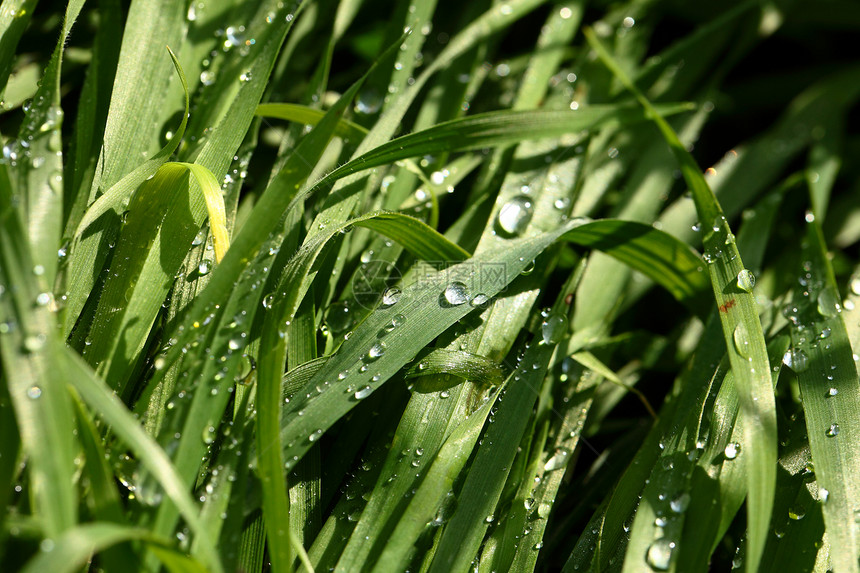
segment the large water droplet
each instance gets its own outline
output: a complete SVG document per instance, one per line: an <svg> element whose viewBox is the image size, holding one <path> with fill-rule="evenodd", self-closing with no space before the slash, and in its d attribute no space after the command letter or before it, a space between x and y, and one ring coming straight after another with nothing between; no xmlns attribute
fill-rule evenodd
<svg viewBox="0 0 860 573"><path fill-rule="evenodd" d="M212 261L204 259L198 266L197 272L200 276L204 276L208 274L211 270L212 266Z"/></svg>
<svg viewBox="0 0 860 573"><path fill-rule="evenodd" d="M566 333L568 326L567 318L561 314L553 313L548 316L543 322L541 328L542 338L544 344L555 344L559 343Z"/></svg>
<svg viewBox="0 0 860 573"><path fill-rule="evenodd" d="M752 292L756 281L755 275L750 271L746 269L742 269L738 274L737 278L737 282L738 288L747 292Z"/></svg>
<svg viewBox="0 0 860 573"><path fill-rule="evenodd" d="M680 495L676 498L670 502L670 507L673 512L678 513L682 513L686 510L689 505L691 498L689 494L685 492Z"/></svg>
<svg viewBox="0 0 860 573"><path fill-rule="evenodd" d="M808 367L808 358L805 352L799 349L793 348L786 352L783 357L783 363L797 373L805 371Z"/></svg>
<svg viewBox="0 0 860 573"><path fill-rule="evenodd" d="M354 398L357 400L361 400L365 398L371 394L373 390L368 384L354 393Z"/></svg>
<svg viewBox="0 0 860 573"><path fill-rule="evenodd" d="M670 541L666 538L660 538L653 542L648 548L646 556L646 561L651 568L657 571L664 571L669 569L672 553L675 547L675 543Z"/></svg>
<svg viewBox="0 0 860 573"><path fill-rule="evenodd" d="M565 449L559 448L551 458L546 463L544 467L544 471L553 471L565 467L569 455L569 451Z"/></svg>
<svg viewBox="0 0 860 573"><path fill-rule="evenodd" d="M398 302L400 298L401 294L401 290L396 287L390 287L384 291L382 298L382 306L387 307L392 306Z"/></svg>
<svg viewBox="0 0 860 573"><path fill-rule="evenodd" d="M466 284L456 281L447 286L444 292L444 297L448 304L454 306L458 306L468 302L469 299Z"/></svg>
<svg viewBox="0 0 860 573"><path fill-rule="evenodd" d="M725 447L724 451L724 455L726 459L732 460L736 458L739 454L741 447L739 443L735 442L731 442Z"/></svg>
<svg viewBox="0 0 860 573"><path fill-rule="evenodd" d="M838 298L832 289L826 286L819 294L817 300L817 307L818 311L822 316L829 317L835 317L841 310L841 306Z"/></svg>
<svg viewBox="0 0 860 573"><path fill-rule="evenodd" d="M386 350L386 345L383 341L378 341L370 348L365 358L365 362L371 362L376 360L383 356Z"/></svg>
<svg viewBox="0 0 860 573"><path fill-rule="evenodd" d="M359 94L356 100L354 108L357 113L368 115L377 113L381 108L383 101L378 91L372 88L364 88Z"/></svg>
<svg viewBox="0 0 860 573"><path fill-rule="evenodd" d="M528 197L522 196L518 196L513 198L503 205L498 214L498 227L505 233L512 236L519 235L525 231L533 215L533 206L531 201Z"/></svg>
<svg viewBox="0 0 860 573"><path fill-rule="evenodd" d="M486 294L482 293L478 293L471 299L470 304L472 307L481 308L486 308L490 302L490 298Z"/></svg>
<svg viewBox="0 0 860 573"><path fill-rule="evenodd" d="M338 302L329 306L326 316L326 323L333 333L339 333L345 331L353 325L353 314L347 302Z"/></svg>
<svg viewBox="0 0 860 573"><path fill-rule="evenodd" d="M736 327L733 334L733 339L735 347L739 354L745 358L750 358L751 350L750 338L748 334L747 329L744 323L739 323Z"/></svg>

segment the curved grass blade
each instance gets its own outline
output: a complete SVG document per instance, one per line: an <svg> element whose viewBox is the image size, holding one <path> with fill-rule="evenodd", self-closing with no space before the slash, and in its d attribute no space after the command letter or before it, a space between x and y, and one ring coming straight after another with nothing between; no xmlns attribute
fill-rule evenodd
<svg viewBox="0 0 860 573"><path fill-rule="evenodd" d="M101 295L89 335L92 344L84 349L84 357L110 380L116 390L123 394L128 377L142 350L148 334L192 241L199 230L208 206L211 226L215 239L216 259L225 252L228 240L224 220L224 208L219 186L213 175L205 167L179 163L167 163L150 179L143 183L131 199L116 249L115 259Z"/></svg>
<svg viewBox="0 0 860 573"><path fill-rule="evenodd" d="M262 103L257 106L255 115L262 117L275 118L310 125L316 125L324 116L327 112L299 104L283 103ZM362 126L342 118L335 129L335 135L355 143L360 142L369 131Z"/></svg>
<svg viewBox="0 0 860 573"><path fill-rule="evenodd" d="M410 379L437 374L446 374L488 386L501 383L504 378L504 372L500 364L479 355L461 351L455 351L443 349L436 349L423 356L416 357L416 364L408 369L405 374L406 379Z"/></svg>
<svg viewBox="0 0 860 573"><path fill-rule="evenodd" d="M165 547L165 542L154 538L148 530L110 523L96 522L78 526L66 532L49 546L44 545L37 556L31 559L20 572L25 573L40 573L48 570L54 573L72 573L81 569L91 559L93 555L121 542L140 540L153 545L152 549L171 573L203 573L207 570L200 564Z"/></svg>
<svg viewBox="0 0 860 573"><path fill-rule="evenodd" d="M394 139L362 154L330 173L315 186L324 185L340 178L374 167L417 156L477 149L520 142L526 140L549 139L600 127L620 126L646 119L642 113L633 107L609 105L594 105L575 111L512 111L490 112L445 122L423 130ZM691 110L691 106L684 104L665 104L658 107L662 113L670 115Z"/></svg>
<svg viewBox="0 0 860 573"><path fill-rule="evenodd" d="M614 75L634 94L656 124L678 159L685 179L692 192L697 211L705 229L704 239L709 272L722 323L729 356L739 393L745 446L749 452L750 468L748 475L748 551L746 565L748 571L756 571L765 545L773 501L776 473L776 427L775 400L770 378L765 344L752 287L746 288L747 282L739 281L739 274L746 271L738 253L734 238L718 203L695 161L660 114L636 88L590 30L586 35L591 45Z"/></svg>

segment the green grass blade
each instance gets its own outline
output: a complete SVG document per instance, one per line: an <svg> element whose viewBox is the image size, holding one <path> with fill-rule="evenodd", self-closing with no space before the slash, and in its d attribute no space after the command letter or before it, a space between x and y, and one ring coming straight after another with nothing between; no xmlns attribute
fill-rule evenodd
<svg viewBox="0 0 860 573"><path fill-rule="evenodd" d="M427 129L397 138L359 156L327 175L320 185L363 170L416 156L483 148L519 142L525 140L549 139L606 126L622 126L645 119L644 115L634 108L615 106L590 106L576 111L518 111L489 112L443 123ZM661 107L663 112L670 114L687 111L691 108L683 103Z"/></svg>
<svg viewBox="0 0 860 573"><path fill-rule="evenodd" d="M774 492L776 471L776 429L775 402L771 383L764 339L751 286L740 288L739 275L744 269L731 231L715 197L694 160L680 142L672 129L616 65L594 35L588 33L589 41L609 68L636 96L660 129L679 161L683 175L692 192L699 216L705 226L704 239L709 270L729 355L739 392L745 443L751 463L748 475L748 551L746 565L749 571L757 570L768 532Z"/></svg>
<svg viewBox="0 0 860 573"><path fill-rule="evenodd" d="M797 374L805 414L809 440L827 532L831 545L831 559L835 570L857 571L860 551L860 531L856 519L860 502L860 482L852 470L860 461L860 425L857 420L860 401L860 385L848 335L841 316L841 303L820 225L816 220L807 222L806 238L808 246L804 252L804 261L808 261L810 277L807 287L797 287L786 315L792 323L792 349L786 356L787 363Z"/></svg>
<svg viewBox="0 0 860 573"><path fill-rule="evenodd" d="M98 412L119 439L123 441L142 463L153 475L187 523L191 531L197 535L202 561L211 571L221 571L220 563L214 548L213 541L205 537L205 526L200 520L197 507L190 497L185 485L167 455L143 429L117 396L111 392L79 358L69 351L65 351L64 367L73 374L71 384L89 406Z"/></svg>
<svg viewBox="0 0 860 573"><path fill-rule="evenodd" d="M185 113L174 136L170 140L156 155L146 161L120 180L90 205L76 229L69 255L67 285L70 292L64 311L63 335L68 336L76 322L84 305L96 282L98 274L108 255L109 244L116 239L121 215L131 196L142 183L154 175L178 147L186 128L189 105L187 83L175 55L168 50L185 92Z"/></svg>
<svg viewBox="0 0 860 573"><path fill-rule="evenodd" d="M262 117L275 118L303 124L316 125L325 115L324 111L301 105L285 103L264 103L257 106L255 115ZM367 129L353 122L343 119L338 124L335 132L337 136L348 140L353 143L359 143L367 133Z"/></svg>

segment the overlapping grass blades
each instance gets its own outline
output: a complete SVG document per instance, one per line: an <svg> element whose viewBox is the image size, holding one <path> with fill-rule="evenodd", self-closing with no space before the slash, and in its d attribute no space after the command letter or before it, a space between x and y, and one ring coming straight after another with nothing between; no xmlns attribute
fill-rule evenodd
<svg viewBox="0 0 860 573"><path fill-rule="evenodd" d="M462 571L695 571L713 569L857 571L860 495L856 482L860 276L851 247L860 239L860 213L853 198L857 67L839 39L857 25L856 9L840 1L812 9L748 1L692 7L631 0L609 4L566 1L394 2L380 17L377 4L352 0L239 2L235 0L70 2L63 8L15 0L0 9L0 131L5 137L0 176L0 570L268 571ZM828 38L800 59L791 50L826 33Z"/></svg>

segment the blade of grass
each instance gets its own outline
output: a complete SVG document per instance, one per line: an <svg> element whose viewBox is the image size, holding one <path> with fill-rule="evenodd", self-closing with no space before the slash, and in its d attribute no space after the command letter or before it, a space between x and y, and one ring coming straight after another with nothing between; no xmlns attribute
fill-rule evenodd
<svg viewBox="0 0 860 573"><path fill-rule="evenodd" d="M744 288L739 287L739 274L745 271L730 229L715 197L694 160L680 142L672 129L653 106L635 87L623 71L615 65L594 34L587 32L589 42L603 61L637 98L660 129L679 161L683 175L692 192L700 220L705 221L705 236L706 258L717 304L721 309L720 315L729 356L739 393L745 445L750 451L751 466L748 475L748 551L746 563L748 572L757 570L768 532L776 477L776 431L775 402L769 374L769 367L763 335L755 304L754 296Z"/></svg>

